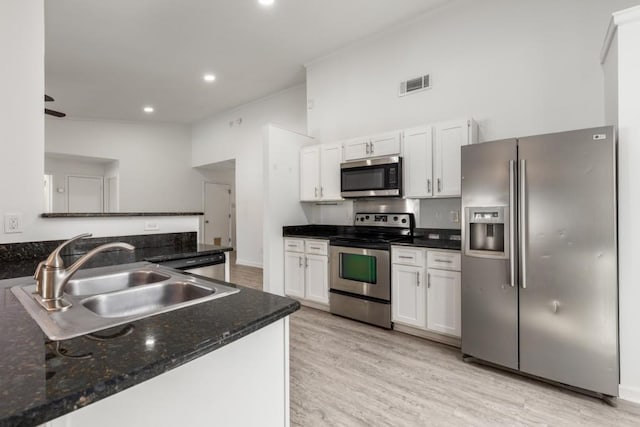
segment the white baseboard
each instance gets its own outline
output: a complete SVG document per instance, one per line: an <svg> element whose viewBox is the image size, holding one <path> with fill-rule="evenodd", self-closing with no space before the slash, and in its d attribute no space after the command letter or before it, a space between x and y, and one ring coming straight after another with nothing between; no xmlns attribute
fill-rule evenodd
<svg viewBox="0 0 640 427"><path fill-rule="evenodd" d="M236 264L246 266L259 268L263 268L263 264L261 263L257 263L250 261L240 259L236 259Z"/></svg>
<svg viewBox="0 0 640 427"><path fill-rule="evenodd" d="M619 388L619 398L625 400L636 403L640 403L640 387L636 387L620 385Z"/></svg>

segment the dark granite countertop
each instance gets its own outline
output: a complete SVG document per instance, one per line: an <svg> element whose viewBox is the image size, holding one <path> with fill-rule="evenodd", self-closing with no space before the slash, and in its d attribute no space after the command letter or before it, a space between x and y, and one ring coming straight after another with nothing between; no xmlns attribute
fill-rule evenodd
<svg viewBox="0 0 640 427"><path fill-rule="evenodd" d="M157 263L173 260L189 258L200 256L211 255L223 252L228 252L233 251L233 248L228 246L220 246L205 244L197 244L195 247L185 248L177 252L172 248L145 248L142 260Z"/></svg>
<svg viewBox="0 0 640 427"><path fill-rule="evenodd" d="M202 212L103 212L101 213L45 213L41 214L41 218L76 218L99 217L129 217L152 216L201 216L205 214Z"/></svg>
<svg viewBox="0 0 640 427"><path fill-rule="evenodd" d="M89 268L145 261L157 263L177 259L189 258L195 256L209 255L234 250L230 247L199 244L187 244L182 246L139 247L132 253L116 250L100 253L87 263L84 268ZM0 280L33 275L39 262L45 259L47 255L42 253L38 258L28 257L20 259L0 261ZM76 253L69 253L61 255L67 267L85 253L88 248L97 246L105 242L90 242L92 243ZM118 239L127 242L127 238Z"/></svg>
<svg viewBox="0 0 640 427"><path fill-rule="evenodd" d="M296 311L300 304L294 300L242 287L240 292L230 296L132 322L133 332L128 335L102 342L89 339L85 336L60 342L58 352L55 343L50 342L11 292L10 287L32 279L21 278L0 281L0 426L28 426L40 424L104 398L191 361L253 332ZM67 356L91 354L88 359L73 359ZM113 329L100 334L113 334Z"/></svg>
<svg viewBox="0 0 640 427"><path fill-rule="evenodd" d="M392 243L395 245L401 245L422 247L438 249L457 250L461 250L460 230L450 229L415 228L412 240L401 243ZM356 227L350 226L322 225L313 224L309 225L305 225L287 226L283 227L283 237L313 238L316 239L329 239L338 238L342 235L352 233Z"/></svg>

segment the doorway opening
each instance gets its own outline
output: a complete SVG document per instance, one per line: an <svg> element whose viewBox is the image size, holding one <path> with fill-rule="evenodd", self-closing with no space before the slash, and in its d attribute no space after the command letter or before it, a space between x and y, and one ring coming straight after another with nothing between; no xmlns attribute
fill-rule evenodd
<svg viewBox="0 0 640 427"><path fill-rule="evenodd" d="M200 239L202 243L213 245L232 246L235 251L236 245L235 172L235 159L228 160L200 167L198 169L205 179L203 186L203 205L204 216L201 237Z"/></svg>

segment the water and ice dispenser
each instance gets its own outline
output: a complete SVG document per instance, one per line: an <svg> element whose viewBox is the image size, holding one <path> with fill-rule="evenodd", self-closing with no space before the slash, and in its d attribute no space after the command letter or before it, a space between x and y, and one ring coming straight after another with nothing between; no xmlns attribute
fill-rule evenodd
<svg viewBox="0 0 640 427"><path fill-rule="evenodd" d="M470 207L465 209L466 233L466 243L465 251L466 255L489 258L507 258L508 250L508 219L506 216L508 211L508 207Z"/></svg>

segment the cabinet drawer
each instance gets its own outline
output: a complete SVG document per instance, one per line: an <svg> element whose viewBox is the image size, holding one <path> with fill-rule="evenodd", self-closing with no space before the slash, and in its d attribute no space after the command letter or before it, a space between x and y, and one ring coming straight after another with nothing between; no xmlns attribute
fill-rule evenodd
<svg viewBox="0 0 640 427"><path fill-rule="evenodd" d="M328 242L320 240L305 240L305 251L307 254L328 255Z"/></svg>
<svg viewBox="0 0 640 427"><path fill-rule="evenodd" d="M453 252L437 251L431 251L431 250L427 252L427 267L431 268L456 271L460 271L461 267L461 257L460 253Z"/></svg>
<svg viewBox="0 0 640 427"><path fill-rule="evenodd" d="M421 267L425 265L425 250L421 248L408 247L398 246L392 246L392 264L398 264Z"/></svg>
<svg viewBox="0 0 640 427"><path fill-rule="evenodd" d="M303 253L305 249L304 246L304 240L302 239L294 239L286 238L284 241L284 250L288 252L298 252Z"/></svg>

